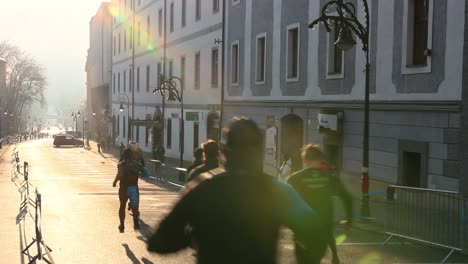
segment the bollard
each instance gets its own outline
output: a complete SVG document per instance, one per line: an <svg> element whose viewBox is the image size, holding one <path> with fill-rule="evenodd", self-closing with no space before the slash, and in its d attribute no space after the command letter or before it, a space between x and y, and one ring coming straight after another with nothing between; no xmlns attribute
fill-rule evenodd
<svg viewBox="0 0 468 264"><path fill-rule="evenodd" d="M179 171L178 174L178 180L181 182L185 182L185 174L187 174L183 171Z"/></svg>

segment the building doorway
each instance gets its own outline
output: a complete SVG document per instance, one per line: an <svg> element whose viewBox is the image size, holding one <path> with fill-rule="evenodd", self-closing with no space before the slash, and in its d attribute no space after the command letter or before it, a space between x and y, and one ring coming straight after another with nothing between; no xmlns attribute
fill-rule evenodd
<svg viewBox="0 0 468 264"><path fill-rule="evenodd" d="M403 154L402 182L403 186L414 187L422 187L421 184L421 153L404 151Z"/></svg>
<svg viewBox="0 0 468 264"><path fill-rule="evenodd" d="M291 156L292 166L292 171L299 171L302 167L302 162L300 156L300 150L303 145L304 123L302 118L294 114L289 114L281 118L281 154L287 153Z"/></svg>
<svg viewBox="0 0 468 264"><path fill-rule="evenodd" d="M428 147L426 142L409 141L405 140L399 140L399 179L398 184L405 186L411 187L422 188L427 188L427 165Z"/></svg>

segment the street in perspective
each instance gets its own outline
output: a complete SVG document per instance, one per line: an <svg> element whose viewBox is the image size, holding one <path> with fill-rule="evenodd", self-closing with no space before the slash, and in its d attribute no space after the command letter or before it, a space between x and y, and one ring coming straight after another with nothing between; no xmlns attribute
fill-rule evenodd
<svg viewBox="0 0 468 264"><path fill-rule="evenodd" d="M468 86L468 31L468 1L458 0L115 0L85 0L77 2L46 0L42 1L5 1L0 4L0 102L0 199L4 207L0 216L0 263L131 263L135 264L178 263L315 264L468 263L468 162Z"/></svg>

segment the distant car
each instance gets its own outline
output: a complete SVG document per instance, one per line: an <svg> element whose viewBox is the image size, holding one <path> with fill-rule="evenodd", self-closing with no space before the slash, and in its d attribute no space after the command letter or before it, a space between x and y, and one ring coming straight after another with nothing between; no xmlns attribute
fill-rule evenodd
<svg viewBox="0 0 468 264"><path fill-rule="evenodd" d="M53 144L55 147L59 147L62 145L83 146L83 141L81 140L76 139L72 136L68 135L56 135L54 139Z"/></svg>

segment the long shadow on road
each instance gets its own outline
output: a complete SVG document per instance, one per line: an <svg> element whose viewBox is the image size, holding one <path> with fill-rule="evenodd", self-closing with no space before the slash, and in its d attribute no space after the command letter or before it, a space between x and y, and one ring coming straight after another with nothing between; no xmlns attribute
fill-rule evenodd
<svg viewBox="0 0 468 264"><path fill-rule="evenodd" d="M143 257L141 262L140 261L129 247L128 244L125 243L121 245L124 247L124 248L128 257L132 262L134 264L142 264L142 263L143 262L143 264L150 264L154 264L154 263L147 259Z"/></svg>

